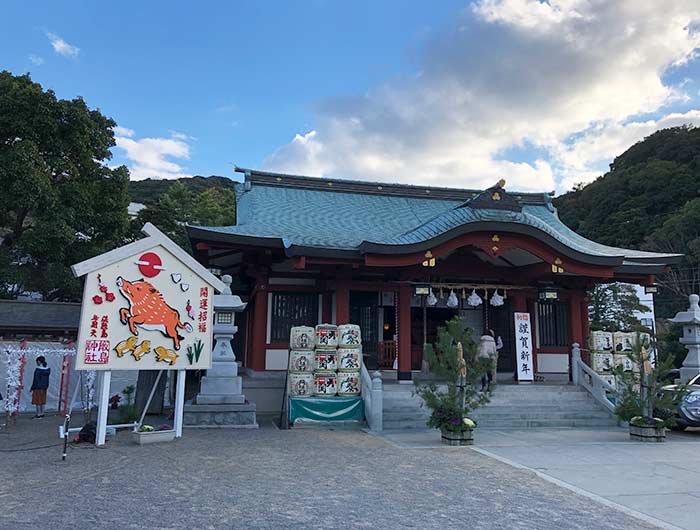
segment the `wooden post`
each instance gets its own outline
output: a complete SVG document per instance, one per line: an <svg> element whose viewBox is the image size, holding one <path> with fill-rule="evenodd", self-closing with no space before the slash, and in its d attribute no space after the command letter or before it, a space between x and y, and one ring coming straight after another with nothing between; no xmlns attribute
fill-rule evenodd
<svg viewBox="0 0 700 530"><path fill-rule="evenodd" d="M581 308L581 304L583 296L580 292L576 291L571 293L571 297L569 301L570 317L570 330L571 334L569 342L574 343L583 344L583 325Z"/></svg>
<svg viewBox="0 0 700 530"><path fill-rule="evenodd" d="M349 284L345 281L339 280L336 285L336 324L338 325L350 323L349 290Z"/></svg>
<svg viewBox="0 0 700 530"><path fill-rule="evenodd" d="M397 375L399 382L403 381L410 382L412 378L411 367L411 285L401 285L399 289L398 298L398 319L399 323L398 334L398 373Z"/></svg>
<svg viewBox="0 0 700 530"><path fill-rule="evenodd" d="M332 294L329 292L324 292L322 298L322 319L323 323L331 323L332 319Z"/></svg>
<svg viewBox="0 0 700 530"><path fill-rule="evenodd" d="M510 296L513 300L513 312L527 312L527 304L525 294L522 292L517 291Z"/></svg>
<svg viewBox="0 0 700 530"><path fill-rule="evenodd" d="M101 446L105 445L107 421L109 402L109 396L111 377L111 370L102 371L98 400L98 414L96 430L96 446Z"/></svg>
<svg viewBox="0 0 700 530"><path fill-rule="evenodd" d="M175 437L178 438L182 437L183 420L184 410L184 397L185 393L186 371L184 370L178 370L177 374L176 393L175 402L174 421Z"/></svg>
<svg viewBox="0 0 700 530"><path fill-rule="evenodd" d="M260 371L265 370L265 354L267 338L268 291L265 283L257 283L254 299L253 324L253 332L252 355L251 363L253 370Z"/></svg>

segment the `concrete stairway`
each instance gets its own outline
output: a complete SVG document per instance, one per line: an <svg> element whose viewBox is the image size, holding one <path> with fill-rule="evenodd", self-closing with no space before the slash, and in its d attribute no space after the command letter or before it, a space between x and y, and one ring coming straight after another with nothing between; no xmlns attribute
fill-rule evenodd
<svg viewBox="0 0 700 530"><path fill-rule="evenodd" d="M572 385L547 384L525 385L502 384L497 386L488 404L472 413L471 417L478 422L479 429L502 430L545 428L591 428L615 426L617 421L595 402L586 390ZM384 429L426 428L425 422L429 416L429 411L421 405L422 400L416 396L412 396L413 385L384 385L384 396L383 419Z"/></svg>

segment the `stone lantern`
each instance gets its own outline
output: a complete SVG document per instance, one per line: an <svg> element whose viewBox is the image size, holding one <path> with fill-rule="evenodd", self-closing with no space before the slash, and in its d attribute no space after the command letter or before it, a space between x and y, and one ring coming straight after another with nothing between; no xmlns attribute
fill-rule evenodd
<svg viewBox="0 0 700 530"><path fill-rule="evenodd" d="M700 300L700 296L693 294L689 296L690 306L687 311L677 313L671 322L678 323L683 325L683 334L679 341L685 346L688 351L687 355L680 370L680 378L682 383L688 382L691 378L700 373L700 306L698 303Z"/></svg>
<svg viewBox="0 0 700 530"><path fill-rule="evenodd" d="M247 304L242 302L239 296L232 294L230 286L233 278L229 275L224 275L221 279L225 286L223 293L213 296L214 317L213 334L215 343L212 353L212 367L201 380L200 392L195 399L195 403L185 407L185 424L195 426L248 427L257 427L255 405L246 402L242 389L242 377L238 375L238 366L231 342L237 330L235 323L235 313L243 311Z"/></svg>

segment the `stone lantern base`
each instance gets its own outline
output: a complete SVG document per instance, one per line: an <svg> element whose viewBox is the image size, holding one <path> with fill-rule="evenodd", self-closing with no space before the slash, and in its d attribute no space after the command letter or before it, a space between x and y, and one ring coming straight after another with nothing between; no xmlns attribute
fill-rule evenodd
<svg viewBox="0 0 700 530"><path fill-rule="evenodd" d="M233 404L205 405L199 404L185 405L184 410L184 423L187 427L206 428L258 428L256 417L256 404L244 403L242 404Z"/></svg>

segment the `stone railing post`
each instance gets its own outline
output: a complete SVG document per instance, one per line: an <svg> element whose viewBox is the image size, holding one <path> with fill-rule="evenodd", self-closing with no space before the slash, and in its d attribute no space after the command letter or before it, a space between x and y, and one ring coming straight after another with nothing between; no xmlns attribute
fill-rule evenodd
<svg viewBox="0 0 700 530"><path fill-rule="evenodd" d="M580 375L579 365L581 361L581 351L579 343L572 343L572 380L574 385L579 385L579 373Z"/></svg>
<svg viewBox="0 0 700 530"><path fill-rule="evenodd" d="M374 419L375 430L379 431L383 431L383 383L381 377L381 372L378 370L372 374L371 391L371 409L370 413Z"/></svg>

